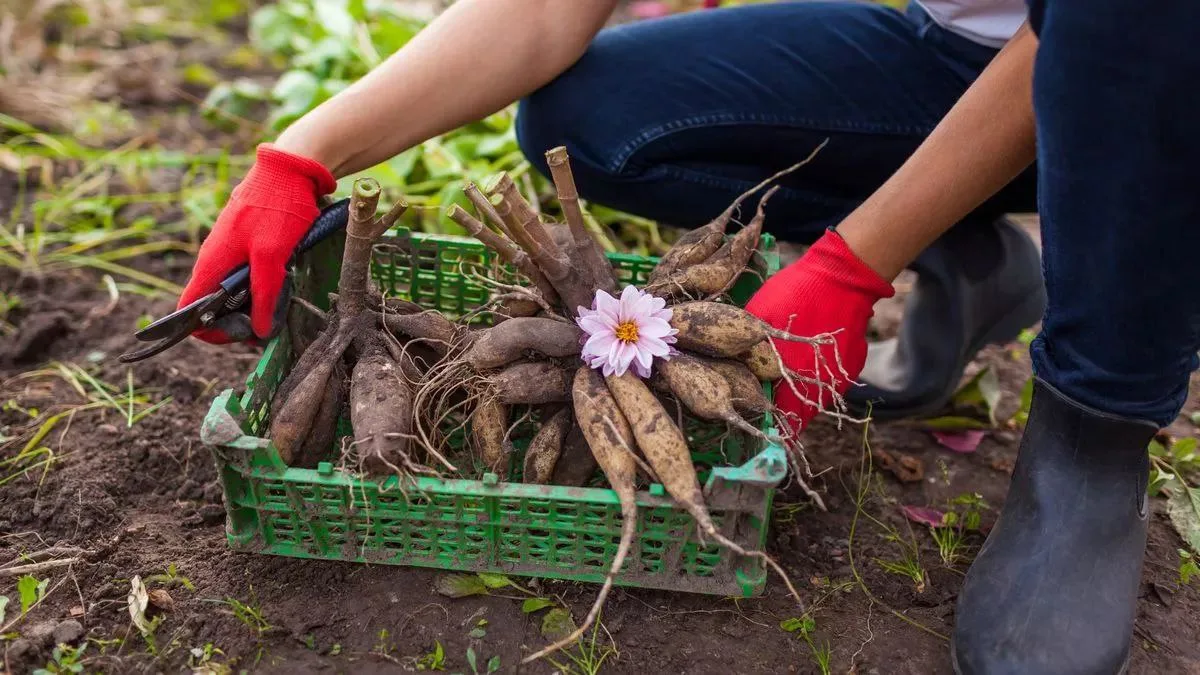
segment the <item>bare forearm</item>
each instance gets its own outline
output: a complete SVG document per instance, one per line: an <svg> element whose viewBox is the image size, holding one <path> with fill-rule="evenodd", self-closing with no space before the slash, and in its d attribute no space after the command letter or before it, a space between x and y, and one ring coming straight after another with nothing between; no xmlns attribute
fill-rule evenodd
<svg viewBox="0 0 1200 675"><path fill-rule="evenodd" d="M495 112L552 79L576 61L612 11L614 0L563 2L559 0L460 0L372 72L292 124L275 142L284 149L318 160L339 177L369 168L429 138Z"/></svg>
<svg viewBox="0 0 1200 675"><path fill-rule="evenodd" d="M852 250L885 279L892 279L935 239L1006 185L1033 162L1035 155L1035 128L1032 104L1032 69L1037 46L1036 36L1026 26L1006 45L917 150L892 177L836 228Z"/></svg>

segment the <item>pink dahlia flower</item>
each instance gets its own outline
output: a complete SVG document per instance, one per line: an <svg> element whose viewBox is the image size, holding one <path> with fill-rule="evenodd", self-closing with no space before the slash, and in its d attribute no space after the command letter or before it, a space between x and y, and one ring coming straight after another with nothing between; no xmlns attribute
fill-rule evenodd
<svg viewBox="0 0 1200 675"><path fill-rule="evenodd" d="M591 309L579 307L577 322L584 332L582 359L591 367L602 371L605 376L622 375L632 366L640 377L649 377L654 357L669 359L677 330L669 326L672 310L665 307L665 300L646 293L633 286L626 286L618 299L598 289Z"/></svg>

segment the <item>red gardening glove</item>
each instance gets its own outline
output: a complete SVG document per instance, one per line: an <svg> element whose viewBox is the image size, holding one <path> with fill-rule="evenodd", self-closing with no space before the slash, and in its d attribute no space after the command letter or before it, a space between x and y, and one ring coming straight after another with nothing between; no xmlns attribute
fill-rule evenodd
<svg viewBox="0 0 1200 675"><path fill-rule="evenodd" d="M236 188L200 249L191 277L178 302L179 308L217 289L220 282L238 265L250 262L251 328L255 336L265 340L276 333L284 313L277 311L277 304L286 279L286 266L296 247L319 214L318 198L336 190L336 182L329 170L314 160L287 152L266 143L257 147L256 162ZM210 328L196 331L193 335L199 339L218 344L232 342L232 338L222 330Z"/></svg>
<svg viewBox="0 0 1200 675"><path fill-rule="evenodd" d="M867 352L866 332L876 301L894 295L893 287L857 257L838 233L830 229L798 260L767 280L746 307L748 311L776 328L801 336L813 336L823 333L833 333L841 363L850 379L857 378L864 365ZM776 386L775 403L790 424L792 433L799 433L818 411L814 406L799 398L786 383L781 381ZM788 369L812 378L817 365L813 346L804 343L772 339ZM845 393L851 381L841 373L834 358L834 344L819 347L836 379L835 386L838 393ZM806 400L827 405L832 401L828 390L819 396L818 387L797 382L796 387ZM820 372L820 381L831 382L830 372Z"/></svg>

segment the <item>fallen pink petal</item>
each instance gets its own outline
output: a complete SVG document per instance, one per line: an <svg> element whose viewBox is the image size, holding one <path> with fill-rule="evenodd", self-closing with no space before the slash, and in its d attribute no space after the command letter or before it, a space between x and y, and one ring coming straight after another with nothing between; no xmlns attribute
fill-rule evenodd
<svg viewBox="0 0 1200 675"><path fill-rule="evenodd" d="M987 432L983 430L965 430L952 432L942 431L935 431L931 432L939 444L955 452L962 453L971 453L975 451Z"/></svg>
<svg viewBox="0 0 1200 675"><path fill-rule="evenodd" d="M903 505L899 508L903 514L908 520L931 527L940 527L944 525L945 517L944 512L931 507L926 507Z"/></svg>

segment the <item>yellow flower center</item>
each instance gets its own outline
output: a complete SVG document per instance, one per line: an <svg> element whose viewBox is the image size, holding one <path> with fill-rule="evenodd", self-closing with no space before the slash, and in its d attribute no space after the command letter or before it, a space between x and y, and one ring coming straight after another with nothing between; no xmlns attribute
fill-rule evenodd
<svg viewBox="0 0 1200 675"><path fill-rule="evenodd" d="M624 342L637 342L639 336L637 323L628 321L618 324L614 332L617 338Z"/></svg>

